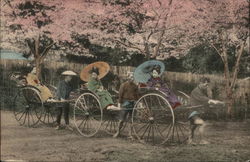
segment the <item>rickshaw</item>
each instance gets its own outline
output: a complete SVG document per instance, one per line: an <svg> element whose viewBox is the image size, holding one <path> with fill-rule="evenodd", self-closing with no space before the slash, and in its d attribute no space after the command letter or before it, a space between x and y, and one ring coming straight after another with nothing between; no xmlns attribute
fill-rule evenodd
<svg viewBox="0 0 250 162"><path fill-rule="evenodd" d="M23 85L18 88L18 91L14 98L13 105L15 119L17 120L20 125L31 127L34 127L40 122L47 125L51 125L55 124L56 118L56 108L58 104L62 104L64 102L70 102L73 106L73 118L75 126L78 132L82 135L87 137L91 137L95 135L99 131L101 127L109 134L113 134L116 130L118 120L117 119L117 112L104 110L100 107L100 103L97 95L86 88L85 87L78 89L76 94L70 100L60 101L54 99L50 100L43 101L41 97L41 93L37 87L33 86L27 85ZM87 78L86 72L93 66L99 67L101 70L100 78L102 78L108 73L110 68L108 64L104 62L96 62L89 65L84 68L81 73L81 76L86 76ZM55 97L56 88L52 86L48 86L52 92ZM87 82L88 78L82 79Z"/></svg>
<svg viewBox="0 0 250 162"><path fill-rule="evenodd" d="M187 120L182 121L178 119L176 113L187 109L188 105L188 95L180 91L177 91L177 95L182 105L174 109L171 106L166 99L165 94L157 90L150 90L144 87L140 89L141 96L134 106L131 121L134 135L140 142L154 144L177 143L182 143L186 140L189 129L188 128ZM73 110L73 118L74 124L77 130L82 136L89 137L95 136L99 131L103 130L109 134L114 134L117 130L118 122L117 115L120 111L113 111L101 108L98 95L88 90L88 89L84 87L78 90L80 94L68 101L63 101L72 103L74 105ZM46 124L51 124L55 123L56 113L54 107L62 102L62 101L42 101L39 90L35 87L31 86L24 86L19 88L18 92L14 99L14 114L16 119L19 123L21 125L32 127L36 126L39 122ZM80 74L82 81L88 81L88 70L94 66L101 69L100 79L108 73L110 68L108 64L104 62L95 62L85 67ZM146 64L159 64L163 66L161 62L156 61L149 63L147 62L137 68L140 69ZM55 92L54 86L49 88L54 90L51 92ZM163 67L161 73L163 73L165 68ZM137 75L136 70L134 75ZM125 129L124 125L123 129Z"/></svg>
<svg viewBox="0 0 250 162"><path fill-rule="evenodd" d="M133 133L140 142L147 143L155 144L174 143L183 143L188 137L188 132L189 132L187 120L180 120L183 119L187 119L187 117L185 118L180 117L180 119L175 115L175 111L166 99L165 94L160 91L154 90L150 90L144 87L145 88L140 88L140 92L141 96L134 106L131 121L133 129ZM118 111L112 111L101 108L99 100L97 95L90 91L85 89L75 102L74 109L74 119L75 125L79 133L84 136L89 137L93 136L103 127L108 133L113 134L117 131L118 122L117 115ZM178 110L187 109L188 107L188 95L181 91L177 91L177 95L182 105L178 107ZM163 66L162 73L164 72L165 65L158 61L153 61L153 64L159 64ZM138 69L148 64L148 61L141 66L138 67ZM89 69L94 66L98 66L95 64L91 64L93 65L89 65ZM85 75L88 70L83 70ZM125 123L122 129L125 129ZM135 70L135 76L137 73Z"/></svg>

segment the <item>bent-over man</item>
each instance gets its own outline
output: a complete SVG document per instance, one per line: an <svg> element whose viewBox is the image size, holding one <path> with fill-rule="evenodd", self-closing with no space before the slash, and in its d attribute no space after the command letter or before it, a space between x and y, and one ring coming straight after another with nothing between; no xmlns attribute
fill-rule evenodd
<svg viewBox="0 0 250 162"><path fill-rule="evenodd" d="M204 77L200 79L200 82L198 86L191 92L190 101L191 106L197 106L208 107L210 103L211 104L223 104L223 102L216 100L211 99L212 97L212 92L209 86L210 80L211 79L207 78ZM200 113L196 111L193 111L189 116L188 118L190 122L190 134L188 140L188 144L192 144L193 142L195 130L198 129L199 133L200 133L201 139L200 144L208 144L208 142L204 140L203 141L204 131L206 125L205 121L200 117Z"/></svg>

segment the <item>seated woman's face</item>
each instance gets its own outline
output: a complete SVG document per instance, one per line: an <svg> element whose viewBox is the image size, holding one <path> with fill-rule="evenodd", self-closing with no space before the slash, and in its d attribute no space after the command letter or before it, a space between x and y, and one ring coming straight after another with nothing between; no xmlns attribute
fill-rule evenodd
<svg viewBox="0 0 250 162"><path fill-rule="evenodd" d="M97 79L98 75L94 72L92 74L91 72L91 77L95 79Z"/></svg>
<svg viewBox="0 0 250 162"><path fill-rule="evenodd" d="M155 78L159 77L159 73L155 70L153 70L152 73L153 78Z"/></svg>

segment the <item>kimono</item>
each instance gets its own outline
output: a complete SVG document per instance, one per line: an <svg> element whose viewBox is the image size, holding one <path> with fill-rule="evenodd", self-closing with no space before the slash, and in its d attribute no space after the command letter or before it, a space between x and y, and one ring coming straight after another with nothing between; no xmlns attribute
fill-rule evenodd
<svg viewBox="0 0 250 162"><path fill-rule="evenodd" d="M41 99L44 103L47 99L54 97L53 96L50 90L46 86L41 84L39 80L35 74L29 73L26 78L27 82L27 85L30 85L36 87L40 92Z"/></svg>
<svg viewBox="0 0 250 162"><path fill-rule="evenodd" d="M160 91L164 93L165 94L166 94L165 98L166 98L172 107L172 108L176 108L177 106L181 105L180 102L177 97L171 90L171 89L168 88L167 84L162 81L160 77L156 78L151 77L148 81L147 83L147 87L152 88L150 89L154 89L158 88L159 90Z"/></svg>
<svg viewBox="0 0 250 162"><path fill-rule="evenodd" d="M101 86L102 88L102 84L100 80L92 78L90 78L90 80L88 82L87 86L88 90L92 91L93 92L98 95L100 103L102 108L105 108L110 105L113 105L114 103L109 92L106 90L101 90L103 91L98 90Z"/></svg>

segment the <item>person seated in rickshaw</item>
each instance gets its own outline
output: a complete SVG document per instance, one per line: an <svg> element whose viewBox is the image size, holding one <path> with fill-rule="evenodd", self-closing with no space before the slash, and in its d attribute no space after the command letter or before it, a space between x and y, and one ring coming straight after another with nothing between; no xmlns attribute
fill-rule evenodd
<svg viewBox="0 0 250 162"><path fill-rule="evenodd" d="M166 95L165 97L168 101L172 107L172 108L176 108L177 106L181 105L180 102L177 97L168 86L167 84L163 82L164 81L160 78L161 68L161 67L157 65L153 65L155 66L151 66L147 69L146 69L149 74L150 72L151 78L147 81L146 85L148 88L158 90L162 92Z"/></svg>
<svg viewBox="0 0 250 162"><path fill-rule="evenodd" d="M26 78L27 84L28 85L30 85L36 87L40 92L41 100L44 102L48 100L48 99L53 97L53 96L51 92L48 87L47 87L41 83L36 74L36 67L34 67L30 73L29 72Z"/></svg>
<svg viewBox="0 0 250 162"><path fill-rule="evenodd" d="M108 110L110 109L114 110L119 109L119 108L115 106L111 96L109 92L106 90L104 88L101 82L98 78L99 73L99 69L96 67L94 67L89 71L90 75L89 80L87 84L87 89L91 91L98 95L100 103L102 108L107 108Z"/></svg>

